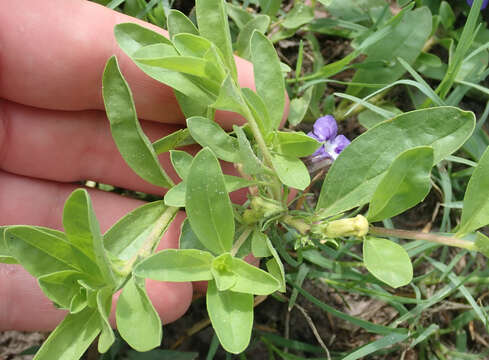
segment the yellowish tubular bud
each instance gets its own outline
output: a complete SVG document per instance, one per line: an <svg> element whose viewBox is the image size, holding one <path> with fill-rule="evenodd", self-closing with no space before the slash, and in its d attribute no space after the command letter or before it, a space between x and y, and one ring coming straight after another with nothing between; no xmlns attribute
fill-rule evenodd
<svg viewBox="0 0 489 360"><path fill-rule="evenodd" d="M357 215L356 217L331 221L332 222L327 223L323 230L323 235L329 238L333 238L349 236L354 236L361 237L365 236L368 232L369 228L369 224L366 218L361 215Z"/></svg>

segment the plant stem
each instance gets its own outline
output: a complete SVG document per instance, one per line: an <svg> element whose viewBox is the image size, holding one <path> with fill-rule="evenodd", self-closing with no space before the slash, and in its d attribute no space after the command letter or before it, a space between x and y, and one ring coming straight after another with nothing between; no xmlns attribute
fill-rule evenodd
<svg viewBox="0 0 489 360"><path fill-rule="evenodd" d="M231 250L231 255L234 256L235 256L239 249L243 244L246 240L250 234L252 230L252 228L248 228L246 229L245 229L236 242Z"/></svg>
<svg viewBox="0 0 489 360"><path fill-rule="evenodd" d="M272 179L273 183L271 188L273 200L281 201L282 186L277 174L273 165L272 160L271 154L267 146L259 128L248 106L243 106L244 114L252 132L256 142L259 148L262 153L265 165L272 169L273 173ZM241 94L244 103L244 98Z"/></svg>
<svg viewBox="0 0 489 360"><path fill-rule="evenodd" d="M168 227L172 221L178 211L178 207L168 207L163 213L157 220L154 225L153 229L147 237L144 243L136 255L126 262L123 267L117 270L118 273L122 275L128 275L132 270L134 263L140 258L144 258L150 255L160 240L162 235Z"/></svg>
<svg viewBox="0 0 489 360"><path fill-rule="evenodd" d="M473 251L478 250L473 242L453 237L446 236L429 233L425 233L414 231L395 229L389 229L378 227L371 226L369 229L369 234L373 235L386 236L390 236L414 240L421 240L438 243L449 246L462 248L467 249Z"/></svg>

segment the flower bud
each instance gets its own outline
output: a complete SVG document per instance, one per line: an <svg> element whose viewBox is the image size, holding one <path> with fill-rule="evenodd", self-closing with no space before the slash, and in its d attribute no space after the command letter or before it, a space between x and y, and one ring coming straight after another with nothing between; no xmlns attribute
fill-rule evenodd
<svg viewBox="0 0 489 360"><path fill-rule="evenodd" d="M361 237L365 236L368 232L369 228L369 223L365 217L361 215L357 215L356 217L336 220L329 222L321 227L322 234L328 238L333 238L349 236L354 236Z"/></svg>

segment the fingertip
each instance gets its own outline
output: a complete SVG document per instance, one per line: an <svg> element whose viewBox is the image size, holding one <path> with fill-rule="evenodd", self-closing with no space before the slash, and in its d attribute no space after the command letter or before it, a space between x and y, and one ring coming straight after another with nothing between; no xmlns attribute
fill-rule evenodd
<svg viewBox="0 0 489 360"><path fill-rule="evenodd" d="M178 283L180 282L162 282L151 280L146 280L148 295L162 320L163 324L171 323L181 317L188 309L191 303L192 297L192 284L188 282Z"/></svg>

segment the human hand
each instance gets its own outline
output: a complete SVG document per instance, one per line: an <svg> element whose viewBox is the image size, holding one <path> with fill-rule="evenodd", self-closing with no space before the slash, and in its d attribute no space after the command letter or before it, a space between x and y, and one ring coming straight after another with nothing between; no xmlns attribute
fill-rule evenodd
<svg viewBox="0 0 489 360"><path fill-rule="evenodd" d="M185 121L171 90L143 74L118 47L113 36L113 25L122 22L137 22L156 30L153 26L89 2L78 0L73 1L53 0L38 2L19 0L14 2L6 2L0 15L0 167L0 221L2 225L27 224L62 229L62 211L64 202L77 185L72 183L88 179L146 193L162 194L162 189L145 182L132 172L120 156L111 137L101 94L101 79L105 63L111 55L116 54L122 70L132 89L137 109L144 131L153 142L183 126ZM0 330L52 330L66 313L56 309L40 290L35 279L19 266L0 264ZM148 281L148 292L164 323L172 322L185 312L191 300L192 288L191 283L167 283ZM89 190L103 232L129 211L141 205L141 201L121 197L113 193ZM160 243L160 248L177 247L180 223L185 215L180 214ZM253 87L252 66L237 58L241 86ZM216 117L225 128L238 121L235 114L221 112ZM170 175L176 179L167 156L161 156L161 162Z"/></svg>

